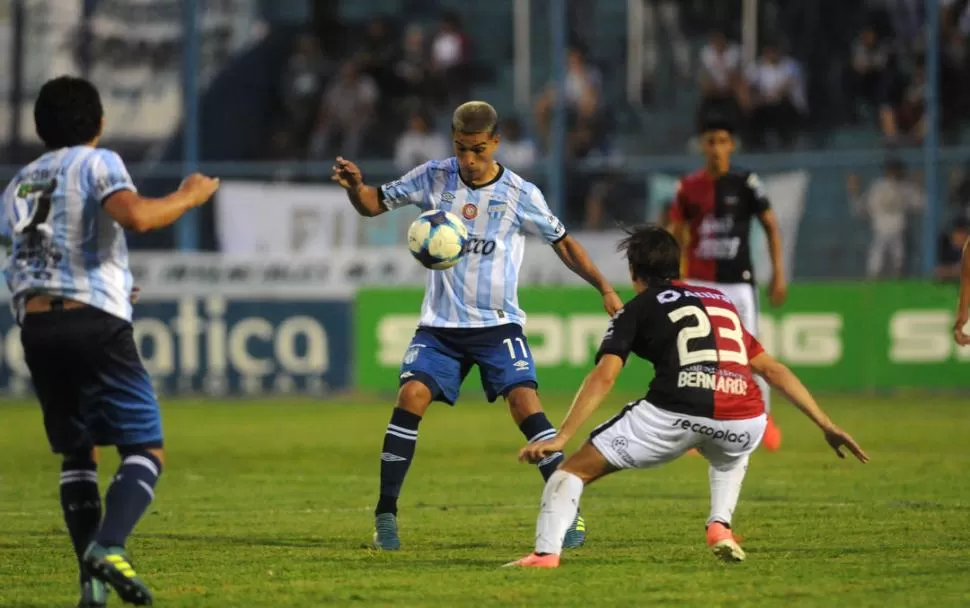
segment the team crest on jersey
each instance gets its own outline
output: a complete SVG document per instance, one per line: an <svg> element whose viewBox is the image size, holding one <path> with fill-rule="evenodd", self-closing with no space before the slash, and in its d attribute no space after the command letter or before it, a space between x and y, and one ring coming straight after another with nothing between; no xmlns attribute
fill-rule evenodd
<svg viewBox="0 0 970 608"><path fill-rule="evenodd" d="M498 219L506 213L506 204L504 201L493 199L488 202L487 211L490 218L494 219Z"/></svg>
<svg viewBox="0 0 970 608"><path fill-rule="evenodd" d="M474 220L478 215L478 210L477 206L472 203L466 203L462 208L462 215L465 219L470 220Z"/></svg>

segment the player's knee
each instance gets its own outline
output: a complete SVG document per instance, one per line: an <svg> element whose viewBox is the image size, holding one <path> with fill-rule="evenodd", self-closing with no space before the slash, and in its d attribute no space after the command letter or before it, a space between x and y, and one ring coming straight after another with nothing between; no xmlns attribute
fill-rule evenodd
<svg viewBox="0 0 970 608"><path fill-rule="evenodd" d="M423 416L431 402L432 396L430 389L424 383L417 381L410 381L403 385L399 390L397 402L397 407L419 416Z"/></svg>
<svg viewBox="0 0 970 608"><path fill-rule="evenodd" d="M122 460L130 456L149 456L156 461L160 467L165 467L165 452L163 447L159 446L148 446L140 445L138 446L118 446L118 451Z"/></svg>

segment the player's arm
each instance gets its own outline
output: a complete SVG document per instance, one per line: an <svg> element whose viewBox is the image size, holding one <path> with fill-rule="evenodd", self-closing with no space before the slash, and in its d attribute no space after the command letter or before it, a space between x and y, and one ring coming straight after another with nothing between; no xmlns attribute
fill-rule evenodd
<svg viewBox="0 0 970 608"><path fill-rule="evenodd" d="M838 428L819 406L809 391L792 371L767 353L762 351L750 360L751 369L759 374L773 387L783 393L785 397L817 425L823 432L828 443L836 452L840 458L845 458L840 448L845 447L863 463L870 459L849 434Z"/></svg>
<svg viewBox="0 0 970 608"><path fill-rule="evenodd" d="M669 211L662 219L663 226L667 231L671 233L682 247L686 246L688 226L685 217L686 203L686 199L683 193L683 180L679 180L677 184L677 190Z"/></svg>
<svg viewBox="0 0 970 608"><path fill-rule="evenodd" d="M598 408L611 391L633 347L633 341L638 331L638 319L642 316L641 311L642 302L635 301L619 311L610 321L596 358L596 366L587 376L574 398L570 408L554 439L529 444L520 450L519 457L521 461L535 462L554 452L562 450L567 443Z"/></svg>
<svg viewBox="0 0 970 608"><path fill-rule="evenodd" d="M623 306L610 283L602 274L579 242L570 235L567 234L553 244L554 250L563 263L572 271L598 290L604 298L604 304L611 316Z"/></svg>
<svg viewBox="0 0 970 608"><path fill-rule="evenodd" d="M956 342L962 346L970 345L970 337L964 332L964 328L970 316L970 250L970 239L965 243L962 252L960 270L960 281L957 312L953 329Z"/></svg>
<svg viewBox="0 0 970 608"><path fill-rule="evenodd" d="M768 243L772 270L772 279L769 288L770 300L774 306L780 306L787 297L787 282L784 265L782 240L780 226L776 215L771 208L769 200L759 179L756 174L752 173L747 176L746 186L750 191L752 197L755 214L765 231Z"/></svg>
<svg viewBox="0 0 970 608"><path fill-rule="evenodd" d="M562 222L552 213L538 187L520 201L516 208L523 231L539 236L552 246L559 257L568 268L598 290L603 298L604 307L611 316L622 308L622 302L610 284L598 269L582 246L568 234Z"/></svg>
<svg viewBox="0 0 970 608"><path fill-rule="evenodd" d="M207 202L219 187L219 180L196 173L187 177L174 192L162 198L147 198L139 195L124 164L116 153L100 149L86 168L86 185L107 214L127 231L141 233L166 227L172 224L189 210Z"/></svg>
<svg viewBox="0 0 970 608"><path fill-rule="evenodd" d="M410 171L399 179L379 187L365 185L360 170L354 163L337 156L331 179L346 190L348 198L359 215L366 217L374 217L393 209L412 204L425 208L425 195L428 190L430 163L426 163Z"/></svg>

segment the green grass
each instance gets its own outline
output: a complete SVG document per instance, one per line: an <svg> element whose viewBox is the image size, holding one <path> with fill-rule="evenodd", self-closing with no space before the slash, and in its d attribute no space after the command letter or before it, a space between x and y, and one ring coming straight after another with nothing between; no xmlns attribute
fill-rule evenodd
<svg viewBox="0 0 970 608"><path fill-rule="evenodd" d="M497 567L530 550L541 487L538 472L514 460L522 440L501 405L466 404L453 410L435 406L422 426L418 454L400 504L403 551L385 555L364 548L371 535L381 440L389 412L387 404L316 404L308 402L168 402L164 407L169 460L154 503L130 545L140 573L156 590L158 606L527 606L780 606L964 606L970 604L970 418L965 401L920 399L879 401L841 398L826 401L832 416L858 439L873 458L869 465L835 459L816 431L792 409L779 403L777 416L786 432L782 453L754 455L735 522L749 556L744 564L724 566L707 553L702 532L707 508L706 467L701 459L689 457L657 470L621 473L592 486L583 498L590 536L586 548L568 553L558 571L508 571ZM39 416L33 405L0 406L0 606L71 606L76 599L74 563L57 503L58 462L47 451ZM103 489L118 459L106 453L101 466ZM564 412L561 400L549 408L556 423ZM615 398L597 417L601 421L617 409Z"/></svg>

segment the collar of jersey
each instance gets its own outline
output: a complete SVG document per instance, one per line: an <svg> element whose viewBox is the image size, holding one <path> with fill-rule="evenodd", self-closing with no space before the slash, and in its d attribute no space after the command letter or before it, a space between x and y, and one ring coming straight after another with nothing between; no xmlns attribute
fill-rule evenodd
<svg viewBox="0 0 970 608"><path fill-rule="evenodd" d="M458 176L463 185L470 189L475 190L485 188L498 182L503 177L505 169L501 163L497 163L499 167L499 170L494 178L484 184L476 186L468 183L464 180L459 171Z"/></svg>

